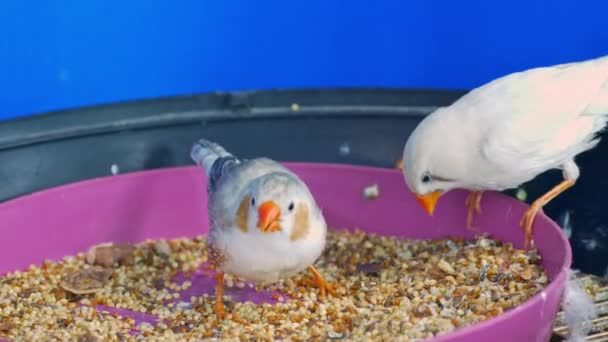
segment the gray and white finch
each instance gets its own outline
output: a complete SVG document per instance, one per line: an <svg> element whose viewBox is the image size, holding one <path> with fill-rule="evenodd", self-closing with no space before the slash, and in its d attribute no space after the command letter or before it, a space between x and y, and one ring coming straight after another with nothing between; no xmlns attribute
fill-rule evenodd
<svg viewBox="0 0 608 342"><path fill-rule="evenodd" d="M522 218L520 226L525 233L525 248L529 247L532 237L532 225L537 212L550 201L564 191L574 185L579 175L579 169L574 160L577 155L595 147L599 141L597 134L606 126L608 115L608 56L592 60L537 68L504 76L471 91L451 105L438 109L426 117L413 132L406 142L403 153L403 171L406 184L417 197L424 209L431 215L441 194L456 188L472 191L466 202L468 209L467 227L471 229L473 214L479 212L482 192L488 190L500 191L515 188L549 169L562 169L564 181L533 202Z"/></svg>
<svg viewBox="0 0 608 342"><path fill-rule="evenodd" d="M325 248L327 227L322 213L305 183L295 174L275 161L265 158L259 158L248 160L239 160L216 143L201 139L191 148L191 158L204 169L208 180L208 209L210 224L210 229L207 240L210 261L217 271L217 282L215 311L222 319L225 315L222 299L224 272L238 277L257 282L274 282L297 274L307 268L313 276L311 283L319 288L322 298L328 292L335 295L335 291L312 265L319 257Z"/></svg>

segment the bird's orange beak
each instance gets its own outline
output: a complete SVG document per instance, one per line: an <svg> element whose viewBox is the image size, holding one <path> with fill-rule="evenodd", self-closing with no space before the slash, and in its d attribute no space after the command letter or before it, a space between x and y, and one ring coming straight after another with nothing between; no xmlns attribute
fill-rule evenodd
<svg viewBox="0 0 608 342"><path fill-rule="evenodd" d="M262 203L258 209L258 213L259 219L257 224L258 228L264 232L272 232L281 230L279 220L281 213L280 209L277 204L272 201L268 201L263 203Z"/></svg>
<svg viewBox="0 0 608 342"><path fill-rule="evenodd" d="M424 195L419 195L415 194L417 199L420 204L429 215L432 216L435 209L435 207L439 198L442 194L442 192L440 191L435 191Z"/></svg>

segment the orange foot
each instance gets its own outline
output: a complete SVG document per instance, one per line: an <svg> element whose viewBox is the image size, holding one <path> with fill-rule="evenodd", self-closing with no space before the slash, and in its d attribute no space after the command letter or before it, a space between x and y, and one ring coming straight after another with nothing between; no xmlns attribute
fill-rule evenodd
<svg viewBox="0 0 608 342"><path fill-rule="evenodd" d="M216 288L216 300L214 306L214 310L218 318L221 320L225 319L227 316L223 302L223 291L224 273L220 272L215 276L218 282ZM241 324L245 325L249 325L249 323L245 321L241 318L236 313L232 313L232 321Z"/></svg>
<svg viewBox="0 0 608 342"><path fill-rule="evenodd" d="M524 244L524 249L526 250L530 247L532 239L533 231L533 226L534 220L539 211L542 212L542 207L535 201L530 208L526 210L520 222L520 227L523 232L525 237Z"/></svg>
<svg viewBox="0 0 608 342"><path fill-rule="evenodd" d="M334 289L332 285L326 281L322 275L312 266L308 266L308 270L312 273L314 279L309 279L306 281L306 285L318 287L320 291L320 296L322 300L326 300L326 294L328 293L335 297L337 294Z"/></svg>
<svg viewBox="0 0 608 342"><path fill-rule="evenodd" d="M525 234L524 249L528 249L532 240L533 230L533 226L534 220L539 211L542 212L542 207L545 205L557 196L575 184L575 182L571 180L564 180L556 186L539 198L533 202L531 206L525 212L520 223L520 226L524 233Z"/></svg>
<svg viewBox="0 0 608 342"><path fill-rule="evenodd" d="M474 231L478 233L480 232L478 228L472 226L474 214L481 214L481 209L480 204L483 192L484 191L472 191L467 197L465 204L467 208L467 213L466 228L469 230Z"/></svg>

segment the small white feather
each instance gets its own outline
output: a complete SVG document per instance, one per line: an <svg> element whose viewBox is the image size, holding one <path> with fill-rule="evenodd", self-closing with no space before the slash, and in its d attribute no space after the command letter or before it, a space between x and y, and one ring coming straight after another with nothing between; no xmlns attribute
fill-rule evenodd
<svg viewBox="0 0 608 342"><path fill-rule="evenodd" d="M119 172L119 168L117 164L112 164L110 169L112 174L113 175L117 175Z"/></svg>
<svg viewBox="0 0 608 342"><path fill-rule="evenodd" d="M590 321L597 317L597 312L592 299L584 290L580 281L576 276L578 272L574 270L570 270L567 281L564 295L563 304L565 315L565 320L570 332L568 342L582 342L592 326Z"/></svg>

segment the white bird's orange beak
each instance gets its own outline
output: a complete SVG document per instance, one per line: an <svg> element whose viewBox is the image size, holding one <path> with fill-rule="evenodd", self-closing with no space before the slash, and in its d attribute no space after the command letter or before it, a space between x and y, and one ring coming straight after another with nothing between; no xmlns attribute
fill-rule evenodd
<svg viewBox="0 0 608 342"><path fill-rule="evenodd" d="M415 195L417 199L420 204L429 215L432 216L439 198L442 194L442 192L440 191L435 191L424 195L420 195L416 194Z"/></svg>
<svg viewBox="0 0 608 342"><path fill-rule="evenodd" d="M277 204L272 201L269 201L262 203L258 209L258 213L259 219L257 225L262 231L266 233L269 232L280 231L281 229L279 221L281 213L280 209Z"/></svg>

